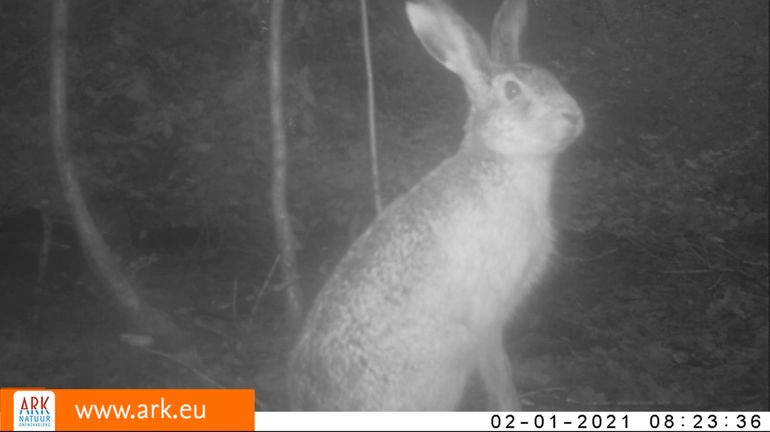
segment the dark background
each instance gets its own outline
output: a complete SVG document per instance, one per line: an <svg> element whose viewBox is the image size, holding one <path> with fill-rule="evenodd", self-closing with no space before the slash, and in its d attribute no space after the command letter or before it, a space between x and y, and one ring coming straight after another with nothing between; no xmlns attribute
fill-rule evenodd
<svg viewBox="0 0 770 432"><path fill-rule="evenodd" d="M267 1L72 1L69 61L70 135L80 181L100 228L142 294L196 335L187 341L157 341L150 350L124 343L130 335L104 291L84 270L77 240L59 194L49 137L48 96L50 4L46 1L2 0L0 12L0 386L91 387L255 387L260 409L284 409L283 359L291 338L280 325L275 275L269 276L276 257L269 199L271 152L267 89ZM587 127L582 138L559 159L553 199L560 244L550 274L513 319L509 339L518 387L529 409L768 409L768 2L763 0L545 1L533 1L524 58L552 70L585 111ZM289 203L298 240L303 287L312 298L349 244L374 217L367 148L365 81L358 1L288 1L285 19L285 92L291 164ZM382 187L388 203L457 149L467 106L460 81L426 54L408 26L401 1L369 1ZM29 323L41 228L38 205L49 199L55 215L53 253L41 305L43 348L39 362L28 360ZM498 1L456 2L457 8L486 36Z"/></svg>

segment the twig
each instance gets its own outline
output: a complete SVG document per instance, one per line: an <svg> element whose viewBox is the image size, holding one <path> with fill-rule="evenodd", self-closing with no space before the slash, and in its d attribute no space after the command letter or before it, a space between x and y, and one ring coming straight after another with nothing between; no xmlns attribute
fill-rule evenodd
<svg viewBox="0 0 770 432"><path fill-rule="evenodd" d="M253 302L249 317L247 328L252 328L254 318L261 300L264 295L267 287L272 279L277 266L280 259L280 255L276 255L276 257L268 273Z"/></svg>
<svg viewBox="0 0 770 432"><path fill-rule="evenodd" d="M173 355L153 349L149 347L141 345L131 345L144 350L150 353L173 361L188 369L190 371L203 380L209 383L217 388L224 388L224 386L214 380L204 373L198 369L177 358Z"/></svg>
<svg viewBox="0 0 770 432"><path fill-rule="evenodd" d="M232 307L231 305L232 313L232 319L234 323L237 322L237 303L238 283L238 279L239 278L235 277L233 283L231 301Z"/></svg>

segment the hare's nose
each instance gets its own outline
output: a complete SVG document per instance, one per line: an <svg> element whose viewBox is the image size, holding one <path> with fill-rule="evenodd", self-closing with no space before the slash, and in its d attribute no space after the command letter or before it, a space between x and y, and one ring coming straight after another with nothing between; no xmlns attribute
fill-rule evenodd
<svg viewBox="0 0 770 432"><path fill-rule="evenodd" d="M564 112L566 113L562 113L562 116L568 121L574 125L575 125L579 122L580 118L580 116L575 114Z"/></svg>

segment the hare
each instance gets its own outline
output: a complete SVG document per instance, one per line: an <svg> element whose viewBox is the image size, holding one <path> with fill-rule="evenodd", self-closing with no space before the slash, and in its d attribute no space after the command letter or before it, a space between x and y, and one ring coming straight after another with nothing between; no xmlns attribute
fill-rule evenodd
<svg viewBox="0 0 770 432"><path fill-rule="evenodd" d="M350 248L319 293L290 356L288 367L289 403L294 410L417 410L434 411L458 409L469 378L478 373L484 385L491 410L520 410L503 338L504 328L510 314L543 273L552 245L553 230L550 221L549 198L553 167L557 155L580 135L585 125L580 107L548 71L519 61L519 39L525 23L527 7L525 1L505 1L495 17L490 54L480 36L443 1L407 2L406 10L410 23L425 48L436 60L461 78L471 105L461 149L388 206Z"/></svg>

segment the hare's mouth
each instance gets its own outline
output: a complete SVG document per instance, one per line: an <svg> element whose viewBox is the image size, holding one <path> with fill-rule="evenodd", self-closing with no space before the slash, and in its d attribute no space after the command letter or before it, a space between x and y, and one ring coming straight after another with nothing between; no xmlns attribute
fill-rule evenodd
<svg viewBox="0 0 770 432"><path fill-rule="evenodd" d="M569 140L573 140L579 136L583 132L584 128L584 121L583 117L581 113L569 112L562 112L561 117L565 120L566 128L572 130L566 134Z"/></svg>
<svg viewBox="0 0 770 432"><path fill-rule="evenodd" d="M582 124L582 116L578 114L568 112L564 112L560 115L570 123L576 126L578 126Z"/></svg>

